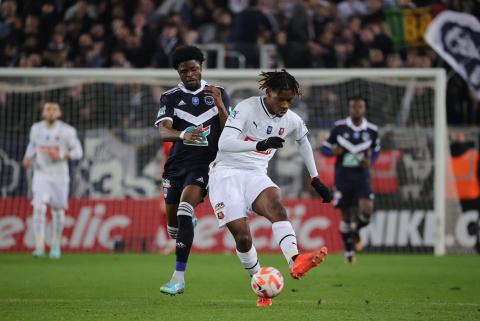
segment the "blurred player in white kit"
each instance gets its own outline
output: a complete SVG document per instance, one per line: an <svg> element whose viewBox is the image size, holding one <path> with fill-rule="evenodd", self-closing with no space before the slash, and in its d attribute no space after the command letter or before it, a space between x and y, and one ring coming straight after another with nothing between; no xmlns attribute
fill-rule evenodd
<svg viewBox="0 0 480 321"><path fill-rule="evenodd" d="M33 166L32 192L33 196L32 202L33 210L32 220L35 239L35 249L33 253L34 257L44 257L45 232L47 205L51 207L52 223L52 235L50 252L49 256L53 259L59 259L61 255L61 244L62 234L65 218L65 211L68 207L69 184L70 180L68 164L68 160L76 160L82 158L83 152L81 144L78 138L75 128L59 120L62 114L59 104L55 102L45 102L42 111L42 121L35 123L31 128L27 149L23 161L23 166L27 169Z"/></svg>

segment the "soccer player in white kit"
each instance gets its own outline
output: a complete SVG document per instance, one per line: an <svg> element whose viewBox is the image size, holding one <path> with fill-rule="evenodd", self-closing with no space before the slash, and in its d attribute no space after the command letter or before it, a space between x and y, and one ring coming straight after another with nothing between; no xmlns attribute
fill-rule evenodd
<svg viewBox="0 0 480 321"><path fill-rule="evenodd" d="M46 102L43 107L42 114L43 121L33 124L30 132L29 143L22 163L26 169L33 166L33 175L32 186L33 198L32 202L33 208L33 228L35 239L35 249L32 256L39 257L44 256L44 245L47 205L51 206L52 222L52 234L49 258L58 259L61 255L61 240L65 217L65 211L68 207L69 181L70 181L68 163L68 159L77 160L83 156L83 151L75 129L71 126L59 120L61 116L61 112L59 104L55 102Z"/></svg>
<svg viewBox="0 0 480 321"><path fill-rule="evenodd" d="M312 149L307 137L308 130L300 117L289 108L295 97L300 95L299 83L286 70L271 72L262 72L259 88L266 91L266 96L251 97L239 103L230 114L219 140L219 149L216 159L211 165L209 185L210 200L220 227L226 226L234 237L238 256L245 270L252 276L260 269L256 250L252 243L252 239L246 215L248 211L266 217L272 224L273 235L288 263L291 276L296 279L303 277L309 270L322 262L327 254L327 248L323 247L308 253L299 254L295 233L282 203L279 187L267 176L267 166L277 149L283 147L284 137L291 136L298 142L299 152L302 156L311 177L311 184L326 203L332 201L332 191L319 180ZM272 304L271 299L258 298L257 306L268 306Z"/></svg>

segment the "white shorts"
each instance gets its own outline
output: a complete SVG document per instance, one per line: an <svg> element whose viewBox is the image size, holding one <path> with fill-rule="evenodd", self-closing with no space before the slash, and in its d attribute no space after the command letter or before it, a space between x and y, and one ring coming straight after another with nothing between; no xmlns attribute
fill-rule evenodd
<svg viewBox="0 0 480 321"><path fill-rule="evenodd" d="M211 204L220 227L222 227L226 224L233 221L247 216L247 213L252 213L252 205L260 193L267 188L272 187L279 188L266 174L260 171L256 171L236 169L214 168L209 172L209 196Z"/></svg>
<svg viewBox="0 0 480 321"><path fill-rule="evenodd" d="M69 182L56 182L46 178L39 176L34 175L32 182L32 188L33 196L32 205L35 205L37 203L45 203L56 209L68 209Z"/></svg>

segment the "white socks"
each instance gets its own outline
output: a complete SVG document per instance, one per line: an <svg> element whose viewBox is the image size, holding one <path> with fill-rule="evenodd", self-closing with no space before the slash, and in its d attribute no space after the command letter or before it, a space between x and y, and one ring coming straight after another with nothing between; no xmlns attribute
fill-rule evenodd
<svg viewBox="0 0 480 321"><path fill-rule="evenodd" d="M284 256L289 264L293 263L292 258L293 256L298 255L298 251L296 235L290 222L288 221L280 221L272 224L272 229L274 237L276 241L279 245L282 251Z"/></svg>
<svg viewBox="0 0 480 321"><path fill-rule="evenodd" d="M53 248L57 247L61 247L62 234L64 226L65 220L65 211L62 209L52 209L52 231L51 247Z"/></svg>
<svg viewBox="0 0 480 321"><path fill-rule="evenodd" d="M251 249L247 252L239 252L237 249L236 251L241 263L243 266L246 272L251 276L252 276L257 272L260 270L260 265L255 247L252 245Z"/></svg>
<svg viewBox="0 0 480 321"><path fill-rule="evenodd" d="M185 271L174 271L172 278L172 280L174 280L180 282L184 282L184 279Z"/></svg>
<svg viewBox="0 0 480 321"><path fill-rule="evenodd" d="M43 204L34 204L33 217L33 229L35 240L35 251L39 253L44 253L45 226L46 222L46 217L47 205Z"/></svg>

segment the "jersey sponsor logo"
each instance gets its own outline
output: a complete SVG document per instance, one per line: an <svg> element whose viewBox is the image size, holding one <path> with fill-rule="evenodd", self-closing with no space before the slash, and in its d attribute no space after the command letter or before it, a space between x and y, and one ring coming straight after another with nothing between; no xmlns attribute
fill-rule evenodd
<svg viewBox="0 0 480 321"><path fill-rule="evenodd" d="M266 133L268 134L272 134L271 133L273 129L273 127L269 125L267 128L267 129Z"/></svg>
<svg viewBox="0 0 480 321"><path fill-rule="evenodd" d="M200 177L195 180L202 183L204 183L204 181L203 177Z"/></svg>
<svg viewBox="0 0 480 321"><path fill-rule="evenodd" d="M202 129L201 136L202 136L199 142L182 141L184 142L182 143L186 145L199 146L207 146L209 145L207 137L210 133L211 126L209 124L207 127L203 127ZM195 127L197 126L190 126L185 129L186 132L192 131L197 128Z"/></svg>
<svg viewBox="0 0 480 321"><path fill-rule="evenodd" d="M197 96L193 96L192 99L192 103L194 106L198 106L200 102L198 97Z"/></svg>
<svg viewBox="0 0 480 321"><path fill-rule="evenodd" d="M253 151L256 153L264 155L270 155L272 153L272 149L269 149L265 151ZM244 140L247 141L256 141L258 140L252 139L253 138L247 136Z"/></svg>
<svg viewBox="0 0 480 321"><path fill-rule="evenodd" d="M181 99L177 106L182 106L187 104L182 100Z"/></svg>
<svg viewBox="0 0 480 321"><path fill-rule="evenodd" d="M208 106L212 106L214 103L214 98L211 96L205 96L204 99L205 104L210 105Z"/></svg>
<svg viewBox="0 0 480 321"><path fill-rule="evenodd" d="M285 128L280 128L278 133L280 136L284 134Z"/></svg>
<svg viewBox="0 0 480 321"><path fill-rule="evenodd" d="M157 119L158 118L166 114L166 106L161 106L158 111L157 115Z"/></svg>
<svg viewBox="0 0 480 321"><path fill-rule="evenodd" d="M354 133L353 131L353 138L355 139L359 139L360 137L360 132L355 131Z"/></svg>

